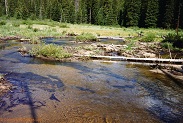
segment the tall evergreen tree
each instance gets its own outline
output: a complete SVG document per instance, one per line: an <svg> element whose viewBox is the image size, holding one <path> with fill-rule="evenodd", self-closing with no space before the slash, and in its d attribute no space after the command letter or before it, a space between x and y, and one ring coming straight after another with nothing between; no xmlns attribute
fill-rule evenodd
<svg viewBox="0 0 183 123"><path fill-rule="evenodd" d="M141 0L141 5L140 16L139 27L145 27L145 21L147 9L148 0Z"/></svg>
<svg viewBox="0 0 183 123"><path fill-rule="evenodd" d="M92 14L91 18L91 22L92 24L96 24L97 22L97 18L96 18L99 10L100 8L100 7L99 3L100 5L99 1L101 0L92 0L92 3L91 16Z"/></svg>
<svg viewBox="0 0 183 123"><path fill-rule="evenodd" d="M26 5L26 0L25 1L23 0L18 0L17 5L18 5L16 9L16 13L15 14L16 18L21 19L27 19L29 16L29 12Z"/></svg>
<svg viewBox="0 0 183 123"><path fill-rule="evenodd" d="M138 26L139 21L140 17L140 10L141 4L141 0L125 0L125 9L124 7L125 11L124 9L125 14L124 12L125 17L124 24L126 26Z"/></svg>
<svg viewBox="0 0 183 123"><path fill-rule="evenodd" d="M0 16L3 16L4 14L5 7L4 4L4 0L0 0Z"/></svg>
<svg viewBox="0 0 183 123"><path fill-rule="evenodd" d="M15 11L17 7L17 1L13 0L9 0L8 2L9 8L9 16L14 16L15 15Z"/></svg>
<svg viewBox="0 0 183 123"><path fill-rule="evenodd" d="M51 15L51 19L55 21L60 21L61 13L60 9L61 11L61 9L60 5L58 1L59 0L55 0L52 5Z"/></svg>
<svg viewBox="0 0 183 123"><path fill-rule="evenodd" d="M69 4L69 18L70 18L69 22L71 23L75 23L76 15L75 11L75 7L74 3L75 5L74 1L71 0Z"/></svg>
<svg viewBox="0 0 183 123"><path fill-rule="evenodd" d="M158 12L159 15L158 16L157 27L161 27L159 28L163 27L164 29L163 25L165 17L164 17L166 10L166 1L168 0L159 0L159 14Z"/></svg>
<svg viewBox="0 0 183 123"><path fill-rule="evenodd" d="M105 17L104 19L104 12L103 7L101 7L98 12L97 15L96 20L96 24L99 25L104 25L105 22L104 21Z"/></svg>
<svg viewBox="0 0 183 123"><path fill-rule="evenodd" d="M172 23L174 18L174 0L167 0L166 3L166 7L165 11L166 9L164 16L163 27L167 28L171 28L172 27Z"/></svg>
<svg viewBox="0 0 183 123"><path fill-rule="evenodd" d="M113 17L112 16L113 12L112 5L112 1L111 0L107 0L104 2L104 6L103 9L104 9L103 13L105 18L104 19L105 25L112 25L113 23Z"/></svg>
<svg viewBox="0 0 183 123"><path fill-rule="evenodd" d="M77 23L87 23L88 16L87 15L87 9L86 2L88 1L82 0L81 0L79 6L79 12L78 10L76 17L77 15Z"/></svg>
<svg viewBox="0 0 183 123"><path fill-rule="evenodd" d="M48 18L57 21L72 23L88 23L102 25L115 25L117 24L127 26L152 27L175 28L178 26L183 29L183 0L0 0L0 16L7 15L12 17L14 16L18 18L25 19L29 18L34 19L43 19Z"/></svg>
<svg viewBox="0 0 183 123"><path fill-rule="evenodd" d="M159 8L159 1L157 0L148 0L147 9L145 23L146 27L150 27L153 28L157 27L158 18Z"/></svg>

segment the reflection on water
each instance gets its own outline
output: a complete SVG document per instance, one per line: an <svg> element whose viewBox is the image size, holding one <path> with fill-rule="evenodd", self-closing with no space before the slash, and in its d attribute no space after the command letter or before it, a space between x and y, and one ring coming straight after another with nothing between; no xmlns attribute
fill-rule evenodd
<svg viewBox="0 0 183 123"><path fill-rule="evenodd" d="M183 122L183 89L172 80L163 75L154 74L148 71L148 67L134 65L130 65L126 62L112 62L108 63L100 61L74 62L63 63L55 62L49 62L22 56L16 52L16 48L12 48L11 50L2 50L0 60L0 73L9 73L6 77L14 86L12 91L0 98L0 121L6 122L11 120L17 122L22 121L50 123L69 122L79 123L84 122L104 123L123 122L156 123L160 122L173 123L179 123Z"/></svg>
<svg viewBox="0 0 183 123"><path fill-rule="evenodd" d="M55 44L64 46L68 45L67 46L69 45L74 46L78 46L77 42L76 44L75 41L76 39L73 37L69 37L65 38L46 38L42 39L44 43L45 42L48 44L54 43ZM105 44L109 44L122 45L124 44L124 40L120 39L100 39L100 43L101 42ZM79 45L82 45L80 42ZM87 43L82 43L85 44L89 44Z"/></svg>

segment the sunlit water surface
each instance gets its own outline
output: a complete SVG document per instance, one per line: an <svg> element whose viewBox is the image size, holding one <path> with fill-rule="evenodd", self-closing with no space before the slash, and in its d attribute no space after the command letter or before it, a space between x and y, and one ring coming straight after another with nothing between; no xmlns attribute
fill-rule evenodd
<svg viewBox="0 0 183 123"><path fill-rule="evenodd" d="M183 88L175 82L166 76L150 72L148 67L140 65L134 65L127 62L106 62L102 61L70 62L66 62L62 63L45 61L28 57L22 57L17 51L17 49L20 45L20 43L13 42L11 43L1 43L0 60L0 73L8 73L6 79L13 84L13 89L11 91L0 98L0 122L26 122L61 123L121 123L183 123Z"/></svg>

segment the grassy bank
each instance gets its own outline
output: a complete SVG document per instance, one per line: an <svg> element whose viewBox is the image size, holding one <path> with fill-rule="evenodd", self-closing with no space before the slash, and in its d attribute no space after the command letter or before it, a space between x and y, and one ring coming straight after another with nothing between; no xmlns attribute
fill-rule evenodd
<svg viewBox="0 0 183 123"><path fill-rule="evenodd" d="M128 28L122 27L99 26L95 25L83 24L79 24L81 25L75 24L61 23L49 20L19 20L11 18L11 19L0 18L0 37L8 37L12 36L31 39L30 41L34 43L38 41L40 36L41 37L59 37L69 35L79 35L75 37L77 41L97 41L97 36L105 36L120 37L124 37L128 46L125 50L132 50L134 46L135 48L135 41L150 42L159 42L164 41L167 35L175 33L175 30L171 30L157 29L159 28L153 29L147 29L135 27ZM42 45L40 46L34 47L31 53L32 55L39 56L52 57L58 59L69 57L71 57L71 55L64 51L64 49L55 45ZM179 39L183 40L183 31L180 31L179 34L182 35L180 39L174 36L169 37L171 40L165 41L163 45L162 46L166 48L169 48L175 44L176 43L170 41L176 39L179 43Z"/></svg>
<svg viewBox="0 0 183 123"><path fill-rule="evenodd" d="M8 20L0 18L0 36L19 36L33 39L37 37L50 36L61 36L65 35L69 33L79 34L86 33L92 33L93 35L100 36L118 36L122 37L133 36L138 36L140 32L143 35L147 35L150 33L156 35L156 37L160 37L169 33L171 33L175 32L174 30L154 29L147 29L135 27L130 28L118 27L100 26L85 24L80 24L82 25L75 24L61 23L53 21L47 20L24 20L8 19Z"/></svg>
<svg viewBox="0 0 183 123"><path fill-rule="evenodd" d="M33 49L29 52L32 56L41 57L45 57L58 60L60 59L72 57L72 54L68 53L66 50L65 51L63 47L52 44L46 44L48 45L44 44L40 44L36 46L32 48Z"/></svg>

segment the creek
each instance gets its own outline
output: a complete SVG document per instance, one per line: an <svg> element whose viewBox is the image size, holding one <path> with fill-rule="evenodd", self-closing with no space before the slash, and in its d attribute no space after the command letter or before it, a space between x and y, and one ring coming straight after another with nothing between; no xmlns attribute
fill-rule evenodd
<svg viewBox="0 0 183 123"><path fill-rule="evenodd" d="M73 123L91 123L89 122L98 123L111 123L115 122L119 123L123 122L142 123L179 123L183 122L183 88L171 79L164 75L153 73L149 71L149 66L130 64L129 62L121 61L122 62L95 60L91 61L63 62L57 62L41 60L36 58L28 57L23 57L16 51L22 44L15 41L8 41L0 44L0 73L7 73L6 78L9 82L13 84L13 89L2 97L0 97L0 122L29 122L35 123L39 122L48 123L60 123L64 122ZM64 44L65 40L60 42Z"/></svg>

